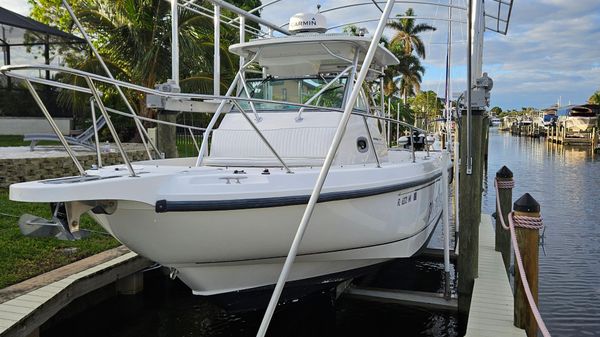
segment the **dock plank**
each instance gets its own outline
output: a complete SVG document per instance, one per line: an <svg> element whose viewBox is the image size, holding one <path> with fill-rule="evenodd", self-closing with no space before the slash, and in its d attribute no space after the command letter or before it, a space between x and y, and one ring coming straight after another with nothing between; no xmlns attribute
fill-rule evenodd
<svg viewBox="0 0 600 337"><path fill-rule="evenodd" d="M79 261L71 265L63 267L38 277L0 291L0 336L22 336L27 335L70 302L76 298L125 276L150 266L152 262L140 257L136 254L122 248L119 248L111 251L102 253L83 262Z"/></svg>
<svg viewBox="0 0 600 337"><path fill-rule="evenodd" d="M514 312L514 304L513 295L500 253L495 251L494 229L490 215L483 214L479 230L479 245L478 276L475 280L468 321L466 336L471 337L526 337L525 331L514 326L513 322Z"/></svg>

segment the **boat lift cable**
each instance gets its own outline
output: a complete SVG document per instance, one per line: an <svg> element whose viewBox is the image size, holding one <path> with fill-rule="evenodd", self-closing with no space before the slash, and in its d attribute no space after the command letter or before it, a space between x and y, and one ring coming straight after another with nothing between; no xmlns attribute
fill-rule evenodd
<svg viewBox="0 0 600 337"><path fill-rule="evenodd" d="M265 336L284 286L287 280L297 254L301 242L317 202L338 148L340 144L353 109L359 94L362 88L362 84L366 77L388 19L394 4L394 0L388 0L370 44L350 97L345 105L343 114L320 172L316 183L314 187L295 236L285 261L281 272L257 333L257 337L263 337Z"/></svg>
<svg viewBox="0 0 600 337"><path fill-rule="evenodd" d="M156 146L151 140L147 132L138 118L137 119L137 114L129 102L121 88L117 85L115 85L116 89L132 115L136 116L134 119L136 126L148 156L151 161L153 158L147 143L149 143L155 152L160 155L160 152ZM68 12L70 16L87 43L109 78L114 79L112 74L106 65L103 59L91 41L89 36L81 24L71 7L66 0L62 0L62 4Z"/></svg>

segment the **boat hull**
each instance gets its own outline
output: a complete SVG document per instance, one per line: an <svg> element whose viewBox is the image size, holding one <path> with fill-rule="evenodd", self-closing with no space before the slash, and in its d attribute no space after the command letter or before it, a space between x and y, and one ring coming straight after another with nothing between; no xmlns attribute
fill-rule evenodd
<svg viewBox="0 0 600 337"><path fill-rule="evenodd" d="M590 132L596 126L597 122L597 117L584 117L571 116L567 117L563 117L559 119L560 125L566 127L568 131L573 132Z"/></svg>
<svg viewBox="0 0 600 337"><path fill-rule="evenodd" d="M78 177L14 184L10 190L10 199L33 202L64 202L71 215L69 224L78 222L73 214L87 211L110 233L133 251L176 271L178 276L197 294L211 295L271 285L275 283L294 237L320 169L311 167L295 168L293 175L282 170L245 167L241 168L184 166L166 161L153 166L141 163L134 166L139 175L131 178L121 167L107 167L92 171L84 178ZM423 247L439 219L443 191L441 156L436 152L415 154L415 163L409 151L392 151L381 166L367 165L337 166L330 171L302 241L290 280L301 280L348 271L383 262L390 259L410 257Z"/></svg>
<svg viewBox="0 0 600 337"><path fill-rule="evenodd" d="M275 284L305 208L304 204L276 207L185 212L180 211L157 213L154 208L142 203L121 201L113 215L95 214L95 218L120 241L136 252L165 266L176 269L180 278L198 295L211 295ZM297 280L332 274L380 263L392 258L410 257L424 246L439 219L441 212L441 178L437 177L422 185L367 197L347 199L318 203L299 250L299 254L290 276L290 280Z"/></svg>

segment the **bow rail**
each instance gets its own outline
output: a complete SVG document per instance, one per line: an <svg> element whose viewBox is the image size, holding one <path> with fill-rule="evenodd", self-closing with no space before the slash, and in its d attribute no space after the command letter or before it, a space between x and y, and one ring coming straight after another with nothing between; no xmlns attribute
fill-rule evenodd
<svg viewBox="0 0 600 337"><path fill-rule="evenodd" d="M202 101L220 102L213 118L223 112L227 104L235 107L241 113L282 166L289 173L293 172L289 167L239 103L247 102L255 116L255 121L260 123L260 118L254 107L255 103L283 104L298 108L298 117L307 109L343 113L345 109L319 106L310 104L320 92L318 92L305 103L300 103L245 97L231 96L243 77L239 72L226 95L179 93L166 92L146 87L71 68L51 65L8 65L0 67L0 73L6 76L24 81L31 94L49 122L51 126L55 124L54 120L36 91L32 83L73 91L90 95L90 103L92 120L96 120L96 110L97 106L107 122L111 135L127 169L133 178L136 174L130 160L118 136L116 129L109 116L111 114L118 115L146 122L179 127L185 129L193 136L195 131L203 135L202 146L198 145L195 137L191 137L195 147L199 153L196 167L200 166L208 145L208 138L214 124L204 128L178 123L169 122L125 112L104 105L102 101L103 93L97 87L97 82L122 89L126 89L171 100L191 102ZM410 124L377 114L371 114L354 110L350 114L362 117L365 121L370 146L374 147L373 139L366 122L367 118L372 118L383 123L392 123L408 129L412 135L415 132L427 134L426 130L414 126ZM82 86L41 78L21 72L30 70L38 70L58 72L82 78L88 86ZM85 170L77 158L71 146L60 132L52 128L82 176L87 175ZM97 167L102 167L102 161L99 150L100 142L97 128L94 132L97 157ZM339 73L343 76L349 72L348 68ZM380 166L380 158L376 156L376 166ZM410 150L415 158L415 149L412 145ZM242 91L247 92L244 88L242 83Z"/></svg>

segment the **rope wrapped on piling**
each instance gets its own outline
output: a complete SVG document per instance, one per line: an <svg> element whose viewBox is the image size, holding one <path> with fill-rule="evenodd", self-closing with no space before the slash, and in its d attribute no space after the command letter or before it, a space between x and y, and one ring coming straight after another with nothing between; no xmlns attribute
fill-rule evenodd
<svg viewBox="0 0 600 337"><path fill-rule="evenodd" d="M516 237L515 227L538 230L543 228L543 220L541 216L537 217L533 217L520 215L515 215L514 211L508 214L508 226L504 221L503 217L501 216L502 212L499 194L499 189L510 189L514 188L514 180L501 180L496 178L494 184L496 191L496 201L500 222L503 228L510 231L512 244L515 255L515 260L518 266L519 273L525 294L539 329L544 337L549 337L551 336L542 318L531 291L524 269L521 255Z"/></svg>

